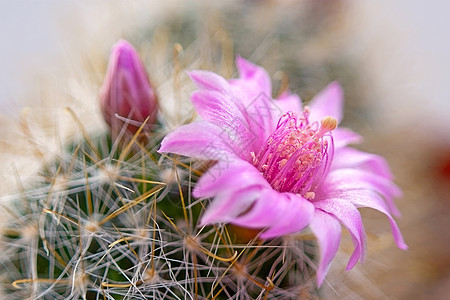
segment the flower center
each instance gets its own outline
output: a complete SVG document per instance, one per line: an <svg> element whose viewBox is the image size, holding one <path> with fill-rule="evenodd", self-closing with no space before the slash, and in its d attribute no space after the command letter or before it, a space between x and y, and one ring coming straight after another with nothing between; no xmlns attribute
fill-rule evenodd
<svg viewBox="0 0 450 300"><path fill-rule="evenodd" d="M290 192L300 194L309 199L314 199L314 191L321 179L328 169L333 153L333 140L330 132L337 127L337 119L328 116L322 119L321 123L315 122L310 124L308 119L309 115L309 108L305 107L304 111L300 117L295 112L288 112L282 115L278 123L275 131L269 136L264 145L256 156L252 151L253 163L275 190L282 192Z"/></svg>

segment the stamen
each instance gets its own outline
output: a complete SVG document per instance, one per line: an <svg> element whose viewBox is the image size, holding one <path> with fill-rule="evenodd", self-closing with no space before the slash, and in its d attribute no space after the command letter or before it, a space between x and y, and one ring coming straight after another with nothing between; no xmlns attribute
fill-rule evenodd
<svg viewBox="0 0 450 300"><path fill-rule="evenodd" d="M327 169L329 161L329 151L333 144L330 132L337 127L337 120L332 117L326 117L321 121L320 125L316 122L309 124L309 108L305 107L304 112L299 116L293 112L287 112L280 119L276 129L266 141L266 143L257 155L252 153L253 163L263 175L273 188L281 192L288 192L297 193L312 200L314 197L314 189L323 174Z"/></svg>
<svg viewBox="0 0 450 300"><path fill-rule="evenodd" d="M320 138L321 137L325 134L333 130L337 127L337 119L334 118L330 116L327 116L321 120L321 126L317 134Z"/></svg>

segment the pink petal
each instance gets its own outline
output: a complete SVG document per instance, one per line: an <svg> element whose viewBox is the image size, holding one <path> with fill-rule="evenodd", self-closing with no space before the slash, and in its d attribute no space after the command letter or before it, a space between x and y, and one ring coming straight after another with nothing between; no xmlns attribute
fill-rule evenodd
<svg viewBox="0 0 450 300"><path fill-rule="evenodd" d="M271 97L252 85L242 80L239 79L232 81L232 88L235 96L244 106L243 110L247 118L248 122L252 127L255 133L261 134L261 140L265 140L274 130L279 117L283 114L283 111L276 105L277 101L274 101Z"/></svg>
<svg viewBox="0 0 450 300"><path fill-rule="evenodd" d="M284 92L276 101L275 99L274 105L278 106L279 110L283 112L285 112L292 111L298 113L296 114L301 114L303 110L302 108L302 104L301 100L299 96L295 94L291 94L288 92ZM278 117L277 120L278 122Z"/></svg>
<svg viewBox="0 0 450 300"><path fill-rule="evenodd" d="M148 118L148 124L151 125L155 123L158 108L157 97L151 84L144 66L137 52L130 43L124 40L119 40L114 46L111 52L107 73L103 84L100 90L100 107L105 120L111 128L113 138L117 137L124 125L130 133L135 133L139 127L134 125L141 124ZM121 119L117 118L116 115L129 119L131 122L127 123ZM143 129L148 131L148 128Z"/></svg>
<svg viewBox="0 0 450 300"><path fill-rule="evenodd" d="M267 209L266 211L266 215L277 211L281 212L280 217L274 224L261 234L261 238L266 239L281 236L292 233L298 232L307 226L312 218L314 211L314 207L312 203L297 194L284 193L278 195L282 195L285 197L274 197L266 198L263 203ZM282 202L285 202L283 206Z"/></svg>
<svg viewBox="0 0 450 300"><path fill-rule="evenodd" d="M362 262L365 255L365 236L364 227L362 223L361 216L359 212L354 205L348 202L343 199L337 198L333 198L314 202L315 207L324 211L330 214L338 219L349 231L352 237L355 249L350 259L346 269L348 270L354 267L359 258Z"/></svg>
<svg viewBox="0 0 450 300"><path fill-rule="evenodd" d="M224 91L226 92L230 91L230 86L228 82L222 77L212 72L200 70L196 70L194 71L188 72L191 78L200 90Z"/></svg>
<svg viewBox="0 0 450 300"><path fill-rule="evenodd" d="M267 72L263 68L248 61L239 56L236 59L236 63L239 73L241 80L245 80L248 84L252 84L256 86L262 92L266 95L270 97L272 88L271 84L271 80Z"/></svg>
<svg viewBox="0 0 450 300"><path fill-rule="evenodd" d="M232 220L232 223L240 226L254 228L268 228L260 236L264 239L271 238L297 232L301 230L308 225L313 215L314 207L311 202L298 195L289 193L280 193L270 188L263 190L260 196L251 208L249 212Z"/></svg>
<svg viewBox="0 0 450 300"><path fill-rule="evenodd" d="M226 124L231 120L232 121L234 115L241 123L244 118L242 118L242 112L237 106L231 98L231 94L225 94L217 91L203 90L198 90L192 94L191 99L196 111L201 118L207 121L212 122L219 122Z"/></svg>
<svg viewBox="0 0 450 300"><path fill-rule="evenodd" d="M161 143L161 148L157 151L160 153L172 153L203 159L223 160L238 156L240 151L240 146L227 139L227 136L220 134L224 131L221 128L206 122L196 122L179 127L165 137Z"/></svg>
<svg viewBox="0 0 450 300"><path fill-rule="evenodd" d="M379 176L375 173L369 172L362 170L345 168L347 169L340 169L331 171L323 183L323 189L336 192L344 192L349 190L374 191L380 193L385 199L390 211L395 215L399 215L399 212L394 203L393 198L402 196L402 192L391 180L381 176Z"/></svg>
<svg viewBox="0 0 450 300"><path fill-rule="evenodd" d="M395 221L390 214L382 198L377 194L373 192L355 191L347 191L339 196L346 199L352 203L357 207L365 207L372 208L379 211L387 216L391 225L392 230L394 238L398 248L405 250L408 248L397 225Z"/></svg>
<svg viewBox="0 0 450 300"><path fill-rule="evenodd" d="M215 195L213 200L202 217L200 223L200 227L208 224L229 223L240 214L249 208L256 199L258 199L261 193L261 187L257 186L253 186L238 190L224 190Z"/></svg>
<svg viewBox="0 0 450 300"><path fill-rule="evenodd" d="M393 177L391 172L389 166L384 158L380 156L374 154L361 151L350 147L346 147L335 151L335 153L331 169L348 168L358 168L372 172L380 176L390 179L394 178Z"/></svg>
<svg viewBox="0 0 450 300"><path fill-rule="evenodd" d="M261 194L264 190L272 188L254 166L243 160L237 159L227 165L220 162L209 169L198 181L193 191L194 197L199 198L216 196L213 200L202 217L200 224L203 225L214 223L229 222L239 214L245 211Z"/></svg>
<svg viewBox="0 0 450 300"><path fill-rule="evenodd" d="M302 103L302 101L299 96L295 94L291 94L291 93L287 91L282 94L275 100L275 104L279 107L281 111L285 112L290 111L296 112L297 114L301 114L303 110Z"/></svg>
<svg viewBox="0 0 450 300"><path fill-rule="evenodd" d="M261 88L251 77L250 71L246 70L246 80L236 80L239 84L233 88L230 85L225 79L215 73L204 71L193 71L189 73L192 79L201 90L193 94L192 101L200 116L206 120L224 128L223 134L228 134L231 139L239 140L239 143L249 148L242 149L248 159L250 152L260 148L272 129L267 125L275 122L271 120L272 116L266 112L272 109L271 98L267 98Z"/></svg>
<svg viewBox="0 0 450 300"><path fill-rule="evenodd" d="M260 172L251 164L243 160L237 158L227 163L225 162L219 163L210 168L198 181L193 191L193 195L197 198L206 197L211 197L226 190L235 191L253 186L259 186L262 188L270 188L270 186Z"/></svg>
<svg viewBox="0 0 450 300"><path fill-rule="evenodd" d="M278 100L272 100L271 82L270 78L266 71L261 67L249 62L238 56L236 62L240 75L240 79L231 79L229 82L235 95L242 102L249 117L249 124L255 124L260 126L261 136L264 140L273 132L279 119L284 112L286 107L282 107L284 103L291 105L297 109L297 106L294 105L295 99L287 99L278 105ZM259 131L256 128L255 132Z"/></svg>
<svg viewBox="0 0 450 300"><path fill-rule="evenodd" d="M245 158L249 159L250 152L257 152L264 142L264 128L260 126L257 122L265 122L262 120L252 120L252 116L246 108L234 98L233 94L215 91L205 90L201 90L193 93L191 100L199 116L204 120L214 124L223 129L220 135L226 135L232 140L240 145ZM256 116L260 117L260 113Z"/></svg>
<svg viewBox="0 0 450 300"><path fill-rule="evenodd" d="M313 98L309 106L311 110L310 119L311 122L320 122L323 118L327 116L331 116L335 118L340 122L342 119L343 114L342 110L343 104L343 92L341 86L336 82L332 82L323 90L317 95Z"/></svg>
<svg viewBox="0 0 450 300"><path fill-rule="evenodd" d="M232 223L236 225L253 228L265 228L269 227L278 221L279 221L287 205L287 201L290 201L285 197L280 197L280 194L276 191L275 191L270 187L264 190L263 190L258 200L254 204L249 211L242 215L234 219ZM281 198L274 208L271 205L271 199Z"/></svg>
<svg viewBox="0 0 450 300"><path fill-rule="evenodd" d="M328 271L332 261L336 254L338 250L341 238L341 227L339 223L335 218L328 214L319 210L315 210L314 216L310 224L311 229L317 238L319 244L320 254L320 262L318 266L317 273L317 278L318 286L320 287Z"/></svg>
<svg viewBox="0 0 450 300"><path fill-rule="evenodd" d="M336 128L336 129L332 131L332 134L334 142L334 146L336 150L343 147L347 146L349 144L359 143L361 142L363 138L358 134L349 129L343 128Z"/></svg>

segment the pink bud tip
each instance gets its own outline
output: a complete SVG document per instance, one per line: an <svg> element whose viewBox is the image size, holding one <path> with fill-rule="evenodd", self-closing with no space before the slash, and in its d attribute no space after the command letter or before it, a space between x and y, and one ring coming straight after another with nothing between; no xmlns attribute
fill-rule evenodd
<svg viewBox="0 0 450 300"><path fill-rule="evenodd" d="M105 120L111 129L114 138L121 130L125 125L128 132L135 133L145 120L149 118L147 124L154 124L156 120L157 108L157 98L148 78L145 68L136 50L126 40L119 40L113 47L111 53L108 68L104 82L100 92L100 103L102 112Z"/></svg>

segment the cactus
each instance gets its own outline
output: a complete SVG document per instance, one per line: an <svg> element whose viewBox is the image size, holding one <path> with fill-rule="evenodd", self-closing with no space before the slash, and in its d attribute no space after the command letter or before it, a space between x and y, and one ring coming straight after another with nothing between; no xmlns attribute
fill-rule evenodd
<svg viewBox="0 0 450 300"><path fill-rule="evenodd" d="M192 199L189 192L203 166L191 161L159 156L156 152L160 138L155 132L145 145L138 141L139 130L127 144L114 143L108 134L91 137L86 135L81 143L73 142L66 146L65 152L41 172L46 182L37 188L25 191L2 208L9 218L8 225L3 231L1 242L4 252L1 263L3 292L11 298L52 299L185 299L189 298L248 299L268 296L292 298L301 293L314 292L314 284L310 279L314 243L300 235L264 242L249 238L243 240L240 228L214 227L199 228L196 224L205 204Z"/></svg>
<svg viewBox="0 0 450 300"><path fill-rule="evenodd" d="M154 146L132 140L118 150L107 135L96 137L86 137L82 143L69 145L63 158L43 171L49 182L38 189L25 192L8 206L2 205L10 218L2 238L2 246L8 245L2 261L3 286L8 297L46 299L144 299L148 298L161 299L197 298L238 299L245 297L256 298L267 294L290 297L309 287L308 254L313 246L298 238L279 240L264 243L250 239L244 243L236 240L236 230L220 227L197 228L196 223L204 204L193 200L189 195L189 190L199 171L195 170L195 164L156 156Z"/></svg>
<svg viewBox="0 0 450 300"><path fill-rule="evenodd" d="M167 21L165 27L172 34L166 45L166 63L169 67L165 72L149 70L152 83L156 83L160 109L159 120L141 118L132 124L134 129L130 133L127 116L121 115L122 131L85 128L75 108L66 109L81 135L65 141L60 154L45 161L37 177L41 179L11 195L5 196L0 204L5 219L1 228L0 245L0 284L4 295L10 299L308 299L319 297L319 290L315 283L317 243L312 234L307 231L269 240L259 240L257 231L230 225L198 226L199 220L208 204L193 198L191 192L198 178L210 167L211 163L178 156L170 156L158 153L162 138L174 127L196 118L185 98L192 88L183 70L204 67L228 76L234 72L233 61L235 50L241 53L252 53L252 43L239 43L247 39L240 29L250 26L252 21L241 20L238 27L231 19L223 26L196 28L191 16ZM347 80L349 65L341 60L322 63L321 68L315 69L317 62L296 67L291 62L290 49L286 49L279 58L279 65L288 65L287 72L292 75L299 87L307 86L316 90L338 71ZM164 49L157 37L159 30L151 28L144 41L153 40L152 49ZM286 38L283 34L283 23L274 26L274 44ZM198 31L204 31L212 39L207 41L196 38ZM277 86L283 91L287 76L283 74ZM302 41L312 40L311 33L302 33ZM230 17L237 8L233 6L230 10L220 13ZM275 58L274 52L268 50L266 54Z"/></svg>

